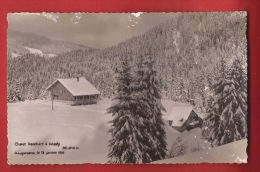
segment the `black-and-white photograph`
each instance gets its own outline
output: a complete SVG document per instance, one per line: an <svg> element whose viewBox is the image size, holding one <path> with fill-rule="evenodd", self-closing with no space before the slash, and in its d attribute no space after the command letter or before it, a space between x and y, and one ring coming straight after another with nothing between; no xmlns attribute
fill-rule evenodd
<svg viewBox="0 0 260 172"><path fill-rule="evenodd" d="M230 12L154 13L137 12L133 13L9 13L7 18L8 22L7 37L7 63L8 148L8 164L81 164L85 163L138 164L146 163L161 164L196 163L247 163L248 109L247 20L247 12Z"/></svg>

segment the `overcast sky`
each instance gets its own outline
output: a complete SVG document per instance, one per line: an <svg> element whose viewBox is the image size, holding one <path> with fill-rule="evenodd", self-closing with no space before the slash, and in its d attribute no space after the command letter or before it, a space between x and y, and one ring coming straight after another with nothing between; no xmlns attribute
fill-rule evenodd
<svg viewBox="0 0 260 172"><path fill-rule="evenodd" d="M168 19L176 17L180 13L109 13L42 13L17 13L13 14L9 14L8 17L9 28L13 29L18 31L27 32L38 34L45 36L53 40L58 40L71 42L81 44L92 47L99 48L103 48L115 45L129 38L143 33L159 23L164 22Z"/></svg>

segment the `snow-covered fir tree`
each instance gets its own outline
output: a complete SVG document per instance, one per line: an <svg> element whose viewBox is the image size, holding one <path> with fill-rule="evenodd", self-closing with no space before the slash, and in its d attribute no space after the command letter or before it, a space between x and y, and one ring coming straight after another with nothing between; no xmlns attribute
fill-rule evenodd
<svg viewBox="0 0 260 172"><path fill-rule="evenodd" d="M112 123L112 128L108 131L111 133L112 137L109 143L109 148L110 148L108 156L110 158L109 162L114 163L143 163L145 154L145 150L150 149L145 144L145 139L143 135L144 133L143 129L145 128L144 119L137 114L136 113L137 109L141 109L140 108L135 98L133 98L131 85L133 80L130 69L131 69L130 64L128 57L123 57L121 64L122 68L118 70L116 79L117 81L116 86L117 84L116 92L113 99L113 103L111 107L106 112L112 114L113 120L109 122Z"/></svg>
<svg viewBox="0 0 260 172"><path fill-rule="evenodd" d="M15 89L15 101L21 101L21 95L20 88L20 84L19 80L16 80Z"/></svg>
<svg viewBox="0 0 260 172"><path fill-rule="evenodd" d="M204 130L208 130L203 133L205 138L210 141L211 141L213 145L220 145L232 142L247 137L247 77L240 60L235 60L232 65L230 69L226 70L225 64L222 59L222 71L219 77L216 78L216 82L213 86L213 98L212 103L208 108L208 115L204 122Z"/></svg>
<svg viewBox="0 0 260 172"><path fill-rule="evenodd" d="M161 102L161 95L159 87L159 83L157 77L157 72L155 69L155 62L149 54L144 57L140 57L134 74L131 73L128 59L124 58L122 62L122 69L118 70L116 94L113 100L113 104L107 111L107 113L112 113L114 118L111 122L112 124L112 129L108 131L112 133L112 138L109 143L110 150L109 154L110 162L119 163L147 163L153 161L164 159L166 155L166 139L164 127L164 122L162 118L162 110L165 110Z"/></svg>
<svg viewBox="0 0 260 172"><path fill-rule="evenodd" d="M221 68L219 72L219 76L214 77L210 75L207 75L207 83L209 88L206 98L207 96L206 105L206 111L207 115L203 122L202 131L202 135L206 140L210 140L210 136L217 132L218 129L221 112L216 110L218 109L219 111L218 105L215 107L214 106L216 105L214 91L214 85L224 85L220 83L223 82L224 82L226 74L225 60L222 57L221 60ZM215 79L216 81L217 79L218 83L214 84Z"/></svg>
<svg viewBox="0 0 260 172"><path fill-rule="evenodd" d="M39 98L43 100L49 98L50 98L50 96L46 90L47 89L43 89L40 94L39 97Z"/></svg>
<svg viewBox="0 0 260 172"><path fill-rule="evenodd" d="M222 56L220 63L220 67L219 74L214 78L215 82L211 80L212 76L208 78L210 90L212 93L208 95L207 105L206 107L207 115L205 119L204 120L202 130L202 134L205 139L210 141L212 142L221 137L221 133L218 132L222 129L219 127L223 127L220 124L220 117L223 110L223 102L221 102L221 99L223 99L223 93L224 87L226 83L226 73L227 73L225 60Z"/></svg>
<svg viewBox="0 0 260 172"><path fill-rule="evenodd" d="M28 100L34 100L35 99L33 93L33 91L31 87L29 87L27 97Z"/></svg>
<svg viewBox="0 0 260 172"><path fill-rule="evenodd" d="M15 102L15 96L14 92L11 91L14 89L10 89L8 86L7 93L7 101L11 103L14 102Z"/></svg>
<svg viewBox="0 0 260 172"><path fill-rule="evenodd" d="M139 57L133 81L132 87L133 93L132 91L133 98L138 105L136 110L135 108L135 113L141 118L144 124L144 128L142 129L143 133L142 134L144 138L143 143L147 146L143 149L143 162L145 163L158 160L164 159L166 154L166 147L164 127L164 123L162 119L162 115L161 111L165 110L161 103L161 97L157 77L157 73L154 67L154 62L149 54L149 56L143 56Z"/></svg>
<svg viewBox="0 0 260 172"><path fill-rule="evenodd" d="M159 86L158 78L156 69L155 68L155 60L153 60L151 54L148 54L146 60L144 64L144 80L146 85L145 96L146 97L149 108L147 112L148 114L148 122L146 126L147 128L147 132L152 134L149 134L153 137L148 139L152 140L151 141L152 146L150 150L149 151L150 156L151 156L153 161L157 160L164 159L167 153L167 145L166 140L165 125L162 116L163 116L162 111L166 111L164 107L161 102L161 98L162 98Z"/></svg>
<svg viewBox="0 0 260 172"><path fill-rule="evenodd" d="M8 88L7 89L7 102L10 102L10 92Z"/></svg>

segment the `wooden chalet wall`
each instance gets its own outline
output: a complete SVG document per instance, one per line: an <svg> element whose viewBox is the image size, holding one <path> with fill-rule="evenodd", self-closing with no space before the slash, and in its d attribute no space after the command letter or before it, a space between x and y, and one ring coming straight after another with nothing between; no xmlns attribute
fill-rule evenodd
<svg viewBox="0 0 260 172"><path fill-rule="evenodd" d="M54 84L51 89L51 96L55 97L54 98L54 99L63 100L70 101L74 101L74 98L72 94L59 82L58 82Z"/></svg>
<svg viewBox="0 0 260 172"><path fill-rule="evenodd" d="M188 131L192 129L197 127L201 127L202 125L203 120L193 111L195 110L192 110L188 118L185 122L182 127L186 130L188 130ZM189 125L193 122L196 122L194 121L198 121L198 124L194 125Z"/></svg>
<svg viewBox="0 0 260 172"><path fill-rule="evenodd" d="M99 99L99 95L97 94L93 94L95 95L89 95L79 96L75 96L75 100L74 101L76 102L73 102L77 105L86 104L93 104L97 103L98 99Z"/></svg>

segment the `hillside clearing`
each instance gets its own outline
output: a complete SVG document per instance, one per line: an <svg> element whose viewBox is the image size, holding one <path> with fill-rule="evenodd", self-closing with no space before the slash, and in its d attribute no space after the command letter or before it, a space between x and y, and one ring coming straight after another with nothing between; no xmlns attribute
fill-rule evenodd
<svg viewBox="0 0 260 172"><path fill-rule="evenodd" d="M15 53L11 53L11 55L13 58L20 57L22 55Z"/></svg>
<svg viewBox="0 0 260 172"><path fill-rule="evenodd" d="M42 50L37 49L28 47L23 47L28 50L29 50L29 52L33 54L37 54L41 56L45 55L44 54L42 51Z"/></svg>

